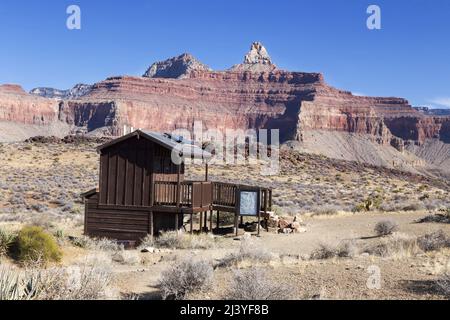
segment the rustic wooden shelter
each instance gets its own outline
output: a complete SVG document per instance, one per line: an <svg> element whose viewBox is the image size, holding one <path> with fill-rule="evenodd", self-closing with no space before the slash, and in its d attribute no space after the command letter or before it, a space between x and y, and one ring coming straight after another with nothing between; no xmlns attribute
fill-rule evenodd
<svg viewBox="0 0 450 320"><path fill-rule="evenodd" d="M103 237L127 241L138 241L148 235L157 235L162 231L186 228L184 221L185 215L190 215L190 232L194 232L193 219L194 215L200 215L200 231L213 231L213 211L217 211L216 227L219 228L219 212L232 212L236 214L235 220L237 225L238 190L254 190L258 195L258 218L261 213L267 213L271 208L272 191L269 189L208 181L208 162L212 155L191 142L166 134L138 130L132 133L107 143L99 147L100 161L99 187L83 194L85 201L85 234L94 237ZM200 159L205 166L205 181L189 181L184 178L186 158ZM209 228L207 217L209 212Z"/></svg>

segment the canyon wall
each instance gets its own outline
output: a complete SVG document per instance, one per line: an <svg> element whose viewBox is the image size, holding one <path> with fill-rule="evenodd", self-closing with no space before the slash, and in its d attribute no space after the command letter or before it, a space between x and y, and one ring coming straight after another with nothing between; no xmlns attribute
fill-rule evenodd
<svg viewBox="0 0 450 320"><path fill-rule="evenodd" d="M395 162L395 149L401 153L409 150L432 157L428 151L419 151L421 146L431 145L429 141L437 141L446 145L450 143L450 116L421 111L410 106L406 99L391 97L363 97L329 86L321 73L288 72L280 69L271 61L266 49L260 43L254 43L243 62L225 71L213 71L190 55L186 54L153 65L142 77L122 76L109 78L93 85L80 85L71 90L35 89L28 94L19 87L12 85L0 86L0 123L13 123L41 128L64 128L64 133L75 132L97 133L118 136L122 134L124 126L164 132L182 128L191 129L196 121L201 121L204 129L279 129L281 142L294 140L304 144L310 151L318 150L331 156L351 158L351 152L359 149L363 153L364 145L374 143L369 153L374 160L381 152L378 146L390 148L384 162ZM0 141L4 140L9 131L0 129ZM54 96L55 91L71 93L63 96ZM327 141L335 141L339 148L329 145ZM363 155L354 159L368 159ZM335 140L338 132L341 140ZM42 95L55 97L45 99Z"/></svg>

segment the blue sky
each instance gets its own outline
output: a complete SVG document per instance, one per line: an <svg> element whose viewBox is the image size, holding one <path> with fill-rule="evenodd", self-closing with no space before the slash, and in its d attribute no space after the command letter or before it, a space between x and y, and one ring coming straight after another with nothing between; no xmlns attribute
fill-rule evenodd
<svg viewBox="0 0 450 320"><path fill-rule="evenodd" d="M387 1L343 0L279 0L275 1L251 0L189 0L184 1L164 0L39 0L0 0L0 83L19 83L27 90L39 86L68 88L79 82L93 83L114 75L141 75L151 63L188 51L214 69L221 70L241 62L252 41L261 41L267 48L274 62L281 68L296 71L323 72L328 83L336 87L367 95L405 97L414 105L450 106L450 0L391 0ZM81 7L82 30L67 30L66 25L66 8L73 3ZM382 30L371 30L366 28L367 8L371 3L381 6Z"/></svg>

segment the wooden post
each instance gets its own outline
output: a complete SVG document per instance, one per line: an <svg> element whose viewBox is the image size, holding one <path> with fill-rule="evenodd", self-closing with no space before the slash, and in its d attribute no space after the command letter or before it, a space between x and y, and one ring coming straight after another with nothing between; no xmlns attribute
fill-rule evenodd
<svg viewBox="0 0 450 320"><path fill-rule="evenodd" d="M203 228L202 223L203 225L203 212L200 212L200 219L199 223L200 233L202 233Z"/></svg>
<svg viewBox="0 0 450 320"><path fill-rule="evenodd" d="M218 232L220 228L220 223L219 216L220 212L218 211L217 210L216 221L216 228Z"/></svg>
<svg viewBox="0 0 450 320"><path fill-rule="evenodd" d="M176 203L177 209L181 207L181 164L180 164L178 165L177 166L177 186ZM178 211L175 215L175 228L177 232L179 229L179 216Z"/></svg>
<svg viewBox="0 0 450 320"><path fill-rule="evenodd" d="M207 220L208 212L206 212L208 211L204 212L204 229L206 233L208 231Z"/></svg>
<svg viewBox="0 0 450 320"><path fill-rule="evenodd" d="M177 213L175 213L175 231L178 231L179 229L179 214Z"/></svg>
<svg viewBox="0 0 450 320"><path fill-rule="evenodd" d="M269 220L267 216L268 202L268 192L267 188L264 192L264 217L266 224L266 228L267 232L269 232L268 221Z"/></svg>
<svg viewBox="0 0 450 320"><path fill-rule="evenodd" d="M153 238L154 236L154 215L153 211L150 211L149 218L149 233Z"/></svg>
<svg viewBox="0 0 450 320"><path fill-rule="evenodd" d="M210 213L210 230L209 230L212 234L213 230L213 210L211 210Z"/></svg>
<svg viewBox="0 0 450 320"><path fill-rule="evenodd" d="M177 165L177 190L176 199L177 207L180 207L181 201L181 165Z"/></svg>
<svg viewBox="0 0 450 320"><path fill-rule="evenodd" d="M84 235L88 236L87 235L88 231L87 226L87 222L89 215L88 201L85 197L84 201L85 209L84 229Z"/></svg>
<svg viewBox="0 0 450 320"><path fill-rule="evenodd" d="M190 232L192 236L193 233L193 215L191 212L190 219Z"/></svg>
<svg viewBox="0 0 450 320"><path fill-rule="evenodd" d="M261 212L259 209L258 216L258 222L257 231L257 235L260 236L260 228L261 216Z"/></svg>
<svg viewBox="0 0 450 320"><path fill-rule="evenodd" d="M236 236L238 236L238 232L239 228L238 223L238 215L236 212L235 217L235 222L234 220L235 224L235 232Z"/></svg>
<svg viewBox="0 0 450 320"><path fill-rule="evenodd" d="M208 163L206 163L205 168L205 181L208 182L209 180L209 167Z"/></svg>

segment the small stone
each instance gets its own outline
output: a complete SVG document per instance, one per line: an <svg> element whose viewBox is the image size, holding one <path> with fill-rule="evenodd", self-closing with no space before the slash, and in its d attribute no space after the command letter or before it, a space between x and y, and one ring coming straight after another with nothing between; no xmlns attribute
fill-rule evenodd
<svg viewBox="0 0 450 320"><path fill-rule="evenodd" d="M292 229L288 228L280 228L279 233L285 234L289 234L292 233Z"/></svg>
<svg viewBox="0 0 450 320"><path fill-rule="evenodd" d="M307 231L308 230L304 227L300 227L292 230L294 231L292 232L297 233L306 233Z"/></svg>
<svg viewBox="0 0 450 320"><path fill-rule="evenodd" d="M143 253L154 253L155 249L156 248L151 247L148 247L144 248L140 251Z"/></svg>
<svg viewBox="0 0 450 320"><path fill-rule="evenodd" d="M369 253L365 252L363 253L361 253L360 256L363 257L368 257L371 255Z"/></svg>

